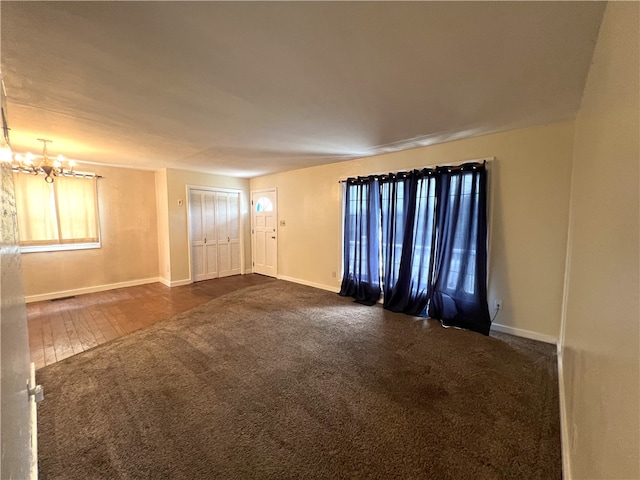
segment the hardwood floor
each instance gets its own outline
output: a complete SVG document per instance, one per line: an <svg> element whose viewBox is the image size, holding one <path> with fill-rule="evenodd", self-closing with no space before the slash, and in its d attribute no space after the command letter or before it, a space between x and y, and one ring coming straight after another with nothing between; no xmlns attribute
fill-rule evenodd
<svg viewBox="0 0 640 480"><path fill-rule="evenodd" d="M31 303L27 305L28 328L31 358L38 369L116 338L148 326L194 307L227 293L250 286L275 281L271 278L254 274L247 274L204 281L184 286L170 288L160 283L124 288L77 296L72 298Z"/></svg>

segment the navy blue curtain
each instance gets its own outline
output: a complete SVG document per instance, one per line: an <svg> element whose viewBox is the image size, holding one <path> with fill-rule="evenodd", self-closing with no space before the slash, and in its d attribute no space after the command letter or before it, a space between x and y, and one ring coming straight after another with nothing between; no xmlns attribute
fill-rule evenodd
<svg viewBox="0 0 640 480"><path fill-rule="evenodd" d="M358 302L373 305L380 297L380 284L384 290L384 308L417 316L426 316L441 320L444 325L465 328L488 335L491 323L488 309L486 281L487 275L487 172L484 164L472 163L454 167L446 167L348 180L345 187L345 217L344 260L345 270L340 295L354 297ZM383 278L379 278L379 257L382 256Z"/></svg>
<svg viewBox="0 0 640 480"><path fill-rule="evenodd" d="M487 274L487 258L486 169L484 165L474 164L467 164L459 167L437 167L436 172L436 222L437 236L435 249L436 253L428 314L432 318L440 319L444 325L462 327L488 335L491 323L488 307L486 282Z"/></svg>
<svg viewBox="0 0 640 480"><path fill-rule="evenodd" d="M344 270L340 295L354 297L355 301L368 305L373 305L379 300L381 295L379 255L380 203L379 183L376 177L350 179L345 183L344 230L343 260Z"/></svg>
<svg viewBox="0 0 640 480"><path fill-rule="evenodd" d="M384 308L397 312L418 316L424 316L430 296L431 276L434 260L435 234L435 179L432 169L386 176L381 179L382 254L384 269L383 285L384 293Z"/></svg>

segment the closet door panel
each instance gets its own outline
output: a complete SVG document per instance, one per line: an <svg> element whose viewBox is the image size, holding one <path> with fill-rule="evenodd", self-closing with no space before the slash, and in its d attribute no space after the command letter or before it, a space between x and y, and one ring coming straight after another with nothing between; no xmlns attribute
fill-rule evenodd
<svg viewBox="0 0 640 480"><path fill-rule="evenodd" d="M218 267L218 242L216 228L215 194L211 192L203 192L204 203L204 210L203 214L204 222L204 229L206 241L206 259L205 263L206 269L206 278L216 278L219 272Z"/></svg>
<svg viewBox="0 0 640 480"><path fill-rule="evenodd" d="M228 201L228 195L225 193L216 193L216 202L217 224L216 223L218 239L221 242L227 242L229 234L229 224Z"/></svg>
<svg viewBox="0 0 640 480"><path fill-rule="evenodd" d="M220 244L219 250L220 266L220 276L224 276L231 275L231 271L230 252L228 243L223 243L225 244Z"/></svg>
<svg viewBox="0 0 640 480"><path fill-rule="evenodd" d="M229 244L229 223L228 200L228 193L218 192L216 193L217 235L219 246L219 254L220 276L231 275L231 262Z"/></svg>
<svg viewBox="0 0 640 480"><path fill-rule="evenodd" d="M206 279L205 249L203 216L202 193L191 190L189 200L189 216L191 240L191 251L192 277L193 281L198 281Z"/></svg>
<svg viewBox="0 0 640 480"><path fill-rule="evenodd" d="M239 193L228 194L229 227L230 259L230 267L232 274L241 274L240 232L240 197Z"/></svg>

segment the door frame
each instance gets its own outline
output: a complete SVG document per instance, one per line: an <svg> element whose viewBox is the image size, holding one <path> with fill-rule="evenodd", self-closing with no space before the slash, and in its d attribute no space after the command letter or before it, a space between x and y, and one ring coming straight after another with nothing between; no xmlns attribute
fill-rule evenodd
<svg viewBox="0 0 640 480"><path fill-rule="evenodd" d="M275 273L275 278L279 278L279 268L278 270L279 258L278 248L279 242L279 217L278 194L276 187L269 187L271 188L266 188L251 190L249 196L250 219L251 241L251 249L252 261L251 272L254 273L253 268L253 263L255 256L255 236L253 231L254 227L254 211L252 203L254 194L258 193L271 192L274 194L276 205L276 213L275 217L276 231L276 250Z"/></svg>
<svg viewBox="0 0 640 480"><path fill-rule="evenodd" d="M239 193L239 219L240 241L240 264L241 274L245 274L244 230L245 225L243 216L242 214L244 205L243 202L243 195L244 191L240 189L206 186L191 185L187 184L186 187L186 198L185 202L187 225L187 250L189 269L189 277L190 283L194 283L193 276L193 270L191 250L191 221L189 213L190 211L190 194L192 190L196 190L212 192L233 193Z"/></svg>

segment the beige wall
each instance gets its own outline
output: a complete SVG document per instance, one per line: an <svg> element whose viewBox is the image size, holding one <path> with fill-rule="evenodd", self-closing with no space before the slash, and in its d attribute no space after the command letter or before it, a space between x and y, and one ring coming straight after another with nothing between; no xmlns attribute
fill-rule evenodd
<svg viewBox="0 0 640 480"><path fill-rule="evenodd" d="M187 186L193 186L214 187L241 190L241 223L244 227L243 236L245 269L250 263L251 256L250 243L250 226L248 206L249 200L249 180L218 175L171 169L166 169L167 197L168 207L167 211L169 247L169 262L170 270L168 278L173 283L187 283L190 278L188 237L187 202ZM182 205L177 204L182 199ZM163 272L163 277L167 274Z"/></svg>
<svg viewBox="0 0 640 480"><path fill-rule="evenodd" d="M574 132L572 123L562 123L457 141L357 160L299 170L251 179L251 190L277 187L279 219L286 221L286 226L278 228L279 275L337 290L340 284L341 256L341 188L337 180L348 176L395 171L432 165L462 162L473 159L494 156L498 159L491 164L493 208L489 290L491 312L494 298L503 299L504 308L496 319L496 323L554 338L559 335L567 235L570 176Z"/></svg>
<svg viewBox="0 0 640 480"><path fill-rule="evenodd" d="M43 295L73 290L158 277L158 252L155 187L154 172L102 166L91 166L85 168L105 177L98 181L98 194L102 247L97 249L22 254L23 279L26 296Z"/></svg>
<svg viewBox="0 0 640 480"><path fill-rule="evenodd" d="M610 2L606 9L576 126L575 150L571 202L571 225L566 310L561 341L565 419L565 463L572 479L640 479L639 316L639 164L640 160L639 3Z"/></svg>
<svg viewBox="0 0 640 480"><path fill-rule="evenodd" d="M170 280L170 262L169 239L168 205L167 182L167 169L156 170L155 177L156 199L158 226L158 250L159 276L165 284L169 284Z"/></svg>

